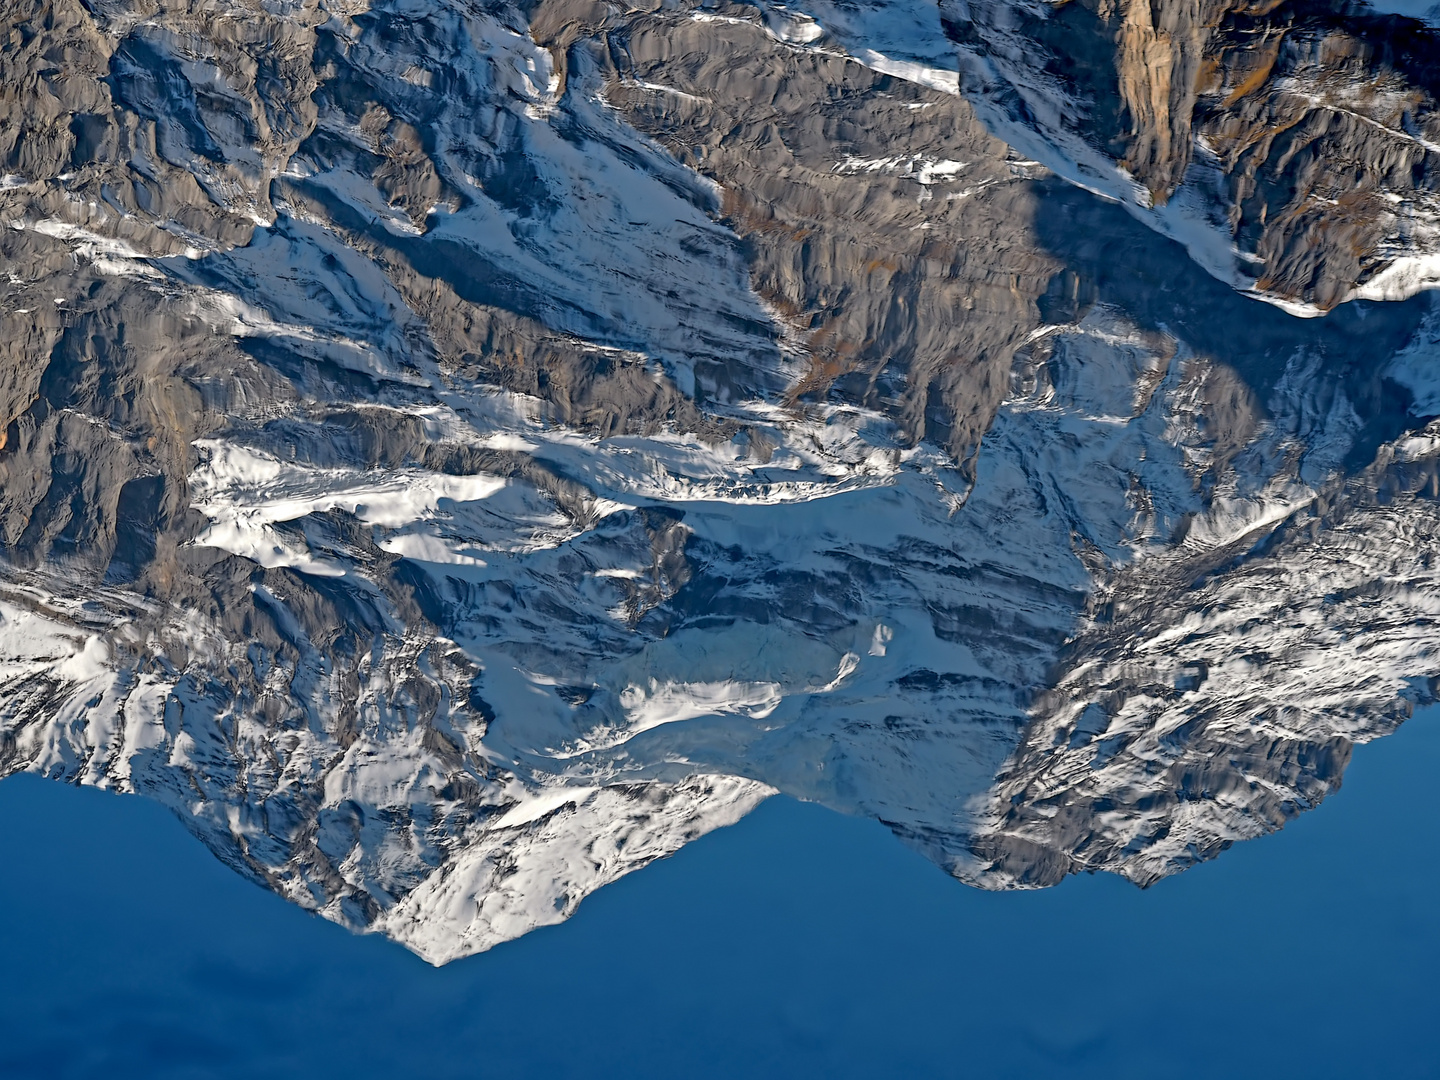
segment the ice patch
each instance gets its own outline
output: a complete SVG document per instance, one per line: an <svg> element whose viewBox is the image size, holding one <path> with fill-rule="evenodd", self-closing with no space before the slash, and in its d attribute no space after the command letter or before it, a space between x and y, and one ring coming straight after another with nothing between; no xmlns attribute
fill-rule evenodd
<svg viewBox="0 0 1440 1080"><path fill-rule="evenodd" d="M506 487L507 480L485 474L455 475L411 469L367 472L345 469L323 469L290 464L264 452L215 440L197 440L196 448L210 452L209 462L192 473L192 485L202 497L194 506L212 517L244 516L247 521L266 524L296 520L308 514L343 508L369 524L398 529L432 515L442 501L469 502L485 500Z"/></svg>
<svg viewBox="0 0 1440 1080"><path fill-rule="evenodd" d="M72 628L46 618L33 610L0 599L0 686L17 678L49 670L66 681L82 682L110 672L108 649L100 637L81 633Z"/></svg>
<svg viewBox="0 0 1440 1080"><path fill-rule="evenodd" d="M875 657L882 657L886 656L888 644L893 640L894 632L892 628L882 623L877 625L874 630L868 654Z"/></svg>
<svg viewBox="0 0 1440 1080"><path fill-rule="evenodd" d="M406 533L387 538L378 545L383 549L413 560L442 564L484 567L486 562L473 553L473 545L458 547L433 534L425 533Z"/></svg>
<svg viewBox="0 0 1440 1080"><path fill-rule="evenodd" d="M932 67L918 62L893 58L868 48L861 48L854 53L855 58L875 71L952 95L959 95L959 76L958 71Z"/></svg>
<svg viewBox="0 0 1440 1080"><path fill-rule="evenodd" d="M739 820L776 789L742 777L697 774L674 784L652 784L597 788L573 812L532 819L533 830L518 842L513 833L492 827L375 922L372 927L405 944L437 966L570 917L582 897L624 874L670 854L696 837ZM580 789L568 788L553 796L571 802Z"/></svg>
<svg viewBox="0 0 1440 1080"><path fill-rule="evenodd" d="M805 0L787 5L760 3L771 28L787 25L797 28L781 40L819 48L832 41L858 62L878 72L951 95L959 94L959 72L954 46L945 35L936 3L905 3L900 0Z"/></svg>
<svg viewBox="0 0 1440 1080"><path fill-rule="evenodd" d="M382 470L325 469L284 462L264 452L216 440L200 440L194 445L209 457L190 477L195 507L211 519L211 526L192 543L224 549L268 566L289 566L323 576L336 576L344 571L327 560L311 556L281 536L270 526L337 509L349 512L367 524L396 530L434 518L443 503L471 503L485 500L506 488L506 480L482 474L461 476L410 469L388 471ZM403 554L410 550L441 554L443 546L420 535L392 538L393 550ZM452 550L440 561L461 562L466 557Z"/></svg>
<svg viewBox="0 0 1440 1080"><path fill-rule="evenodd" d="M885 173L911 179L927 186L956 179L972 163L946 159L936 159L917 154L906 157L866 158L851 156L844 159L835 166L835 171L847 175L859 173Z"/></svg>
<svg viewBox="0 0 1440 1080"><path fill-rule="evenodd" d="M163 276L149 263L147 255L122 240L100 234L76 225L56 219L45 219L33 223L15 222L11 225L18 230L25 229L73 244L76 255L93 263L100 272L112 276L159 278Z"/></svg>
<svg viewBox="0 0 1440 1080"><path fill-rule="evenodd" d="M1386 301L1406 299L1420 292L1440 288L1440 252L1398 258L1373 278L1355 289L1354 296L1361 299Z"/></svg>
<svg viewBox="0 0 1440 1080"><path fill-rule="evenodd" d="M486 830L491 831L519 827L540 819L566 805L582 806L598 789L593 787L561 787L545 790L534 796L521 801L494 821L486 823Z"/></svg>
<svg viewBox="0 0 1440 1080"><path fill-rule="evenodd" d="M620 701L628 720L627 737L667 724L713 715L738 714L761 720L773 713L783 699L781 685L771 682L756 683L737 681L684 683L666 682L650 679L647 688L632 684L620 693Z"/></svg>

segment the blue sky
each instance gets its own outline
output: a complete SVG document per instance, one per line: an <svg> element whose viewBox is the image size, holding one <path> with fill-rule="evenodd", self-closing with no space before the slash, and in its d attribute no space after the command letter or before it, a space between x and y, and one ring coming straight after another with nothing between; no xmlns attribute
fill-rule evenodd
<svg viewBox="0 0 1440 1080"><path fill-rule="evenodd" d="M1288 828L1144 892L1113 877L1078 878L1043 893L987 894L961 886L900 845L879 825L776 798L746 820L588 898L572 921L437 971L385 940L355 937L280 901L222 867L164 811L147 803L20 776L0 784L0 957L0 1077L652 1077L1386 1077L1440 1076L1433 1026L1440 947L1435 911L1440 868L1434 781L1440 762L1440 711L1427 710L1392 737L1359 749L1341 793Z"/></svg>

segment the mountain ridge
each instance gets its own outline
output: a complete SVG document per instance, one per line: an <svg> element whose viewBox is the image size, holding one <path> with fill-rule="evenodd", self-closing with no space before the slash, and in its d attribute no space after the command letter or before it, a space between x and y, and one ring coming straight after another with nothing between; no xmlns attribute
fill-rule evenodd
<svg viewBox="0 0 1440 1080"><path fill-rule="evenodd" d="M1353 744L1389 733L1440 678L1428 540L1435 535L1438 312L1427 295L1381 302L1360 294L1309 320L1212 274L1141 207L1096 198L995 123L990 91L973 87L952 9L720 4L222 3L36 1L6 17L4 166L0 458L0 774L23 770L158 798L225 862L295 902L443 963L568 916L590 891L736 819L777 791L878 820L952 874L981 888L1037 887L1079 870L1112 870L1144 884L1275 828L1335 790Z"/></svg>

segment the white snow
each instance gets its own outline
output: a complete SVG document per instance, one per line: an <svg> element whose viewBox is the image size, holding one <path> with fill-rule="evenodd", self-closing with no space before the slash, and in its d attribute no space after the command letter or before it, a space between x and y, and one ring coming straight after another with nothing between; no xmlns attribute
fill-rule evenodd
<svg viewBox="0 0 1440 1080"><path fill-rule="evenodd" d="M1402 300L1427 290L1440 289L1440 250L1432 253L1402 256L1396 259L1380 273L1354 290L1354 297L1371 300Z"/></svg>
<svg viewBox="0 0 1440 1080"><path fill-rule="evenodd" d="M486 823L487 831L513 828L530 824L566 805L581 806L599 789L582 787L559 787L544 790L532 797L523 800L494 820Z"/></svg>
<svg viewBox="0 0 1440 1080"><path fill-rule="evenodd" d="M504 479L484 475L456 476L413 469L360 471L349 469L325 469L284 462L262 451L211 439L195 443L209 458L190 478L195 507L212 519L210 527L193 542L252 558L266 566L290 566L330 577L344 572L324 559L310 558L269 526L336 509L348 511L366 523L388 529L400 529L436 517L444 503L479 503L507 487ZM391 538L388 542L399 553L424 550L448 556L437 561L460 562L466 558L421 535Z"/></svg>
<svg viewBox="0 0 1440 1080"><path fill-rule="evenodd" d="M45 617L30 609L0 598L0 683L43 671L54 671L60 678L77 682L85 681L107 672L108 650L99 636L86 636L60 622Z"/></svg>
<svg viewBox="0 0 1440 1080"><path fill-rule="evenodd" d="M888 647L894 636L894 632L892 628L882 623L878 623L875 628L868 651L870 656L881 657L886 656Z"/></svg>
<svg viewBox="0 0 1440 1080"><path fill-rule="evenodd" d="M526 822L528 832L521 841L508 829L498 834L492 828L471 844L444 874L433 874L371 927L399 940L436 965L489 948L540 926L558 923L571 915L582 897L607 882L673 852L693 838L736 821L774 792L771 787L738 777L697 776L673 785L652 784L638 793L614 787L597 790L573 810Z"/></svg>
<svg viewBox="0 0 1440 1080"><path fill-rule="evenodd" d="M959 76L957 71L934 67L913 61L893 58L868 48L861 48L854 54L856 59L875 71L953 95L959 95Z"/></svg>
<svg viewBox="0 0 1440 1080"><path fill-rule="evenodd" d="M769 716L779 705L783 697L779 684L730 681L715 683L661 683L651 678L647 688L631 684L621 692L618 699L625 710L629 736L663 725L711 715L736 712L758 720Z"/></svg>

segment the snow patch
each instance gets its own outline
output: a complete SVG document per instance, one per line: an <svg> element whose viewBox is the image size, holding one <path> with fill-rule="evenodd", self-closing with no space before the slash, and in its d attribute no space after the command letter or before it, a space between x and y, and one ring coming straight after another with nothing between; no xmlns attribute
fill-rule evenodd
<svg viewBox="0 0 1440 1080"><path fill-rule="evenodd" d="M662 725L713 715L738 714L761 720L773 713L783 699L781 685L771 682L749 683L737 680L689 683L661 682L651 678L647 688L632 684L621 691L620 700L628 721L627 738Z"/></svg>

